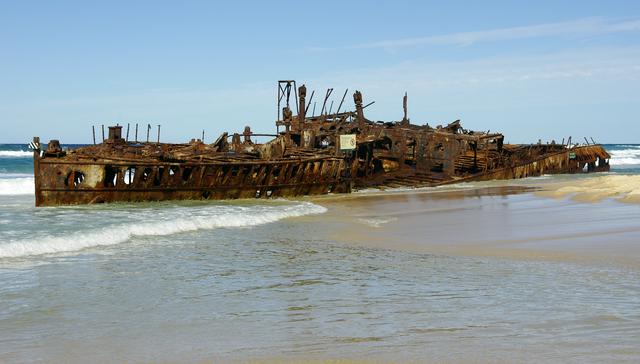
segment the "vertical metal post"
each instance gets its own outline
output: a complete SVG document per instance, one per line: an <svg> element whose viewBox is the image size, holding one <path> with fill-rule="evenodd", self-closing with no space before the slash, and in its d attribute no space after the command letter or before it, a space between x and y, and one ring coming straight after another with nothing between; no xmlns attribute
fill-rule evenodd
<svg viewBox="0 0 640 364"><path fill-rule="evenodd" d="M33 150L34 168L34 177L35 199L35 205L40 206L42 202L42 196L40 182L40 175L39 166L41 155L40 137L33 137L33 143L35 147Z"/></svg>
<svg viewBox="0 0 640 364"><path fill-rule="evenodd" d="M403 123L406 124L408 123L408 99L407 92L405 92L405 94L403 98Z"/></svg>
<svg viewBox="0 0 640 364"><path fill-rule="evenodd" d="M203 128L202 135L202 139L201 139L204 143L205 137L205 131Z"/></svg>
<svg viewBox="0 0 640 364"><path fill-rule="evenodd" d="M151 127L149 123L147 129L147 134L146 141L148 144L149 140L150 131Z"/></svg>
<svg viewBox="0 0 640 364"><path fill-rule="evenodd" d="M313 90L309 99L305 108L305 113L307 113L311 104L311 102L313 99L315 92L315 90Z"/></svg>
<svg viewBox="0 0 640 364"><path fill-rule="evenodd" d="M138 140L138 123L136 123L135 132L135 141L137 144Z"/></svg>
<svg viewBox="0 0 640 364"><path fill-rule="evenodd" d="M363 111L364 107L362 105L362 96L361 92L356 90L354 94L354 101L356 108L357 119L359 128L362 130L364 126L364 115Z"/></svg>
<svg viewBox="0 0 640 364"><path fill-rule="evenodd" d="M324 99L323 104L320 115L326 115L325 112L327 111L326 108L326 104L331 94L332 94L333 88L328 88Z"/></svg>
<svg viewBox="0 0 640 364"><path fill-rule="evenodd" d="M298 127L302 129L302 125L304 125L307 111L306 108L305 97L306 99L306 87L304 84L299 88L298 93L298 105L299 103L298 110Z"/></svg>
<svg viewBox="0 0 640 364"><path fill-rule="evenodd" d="M346 96L348 92L348 89L346 89L341 100L337 110L336 113L337 114L339 114L341 107L342 106Z"/></svg>
<svg viewBox="0 0 640 364"><path fill-rule="evenodd" d="M161 126L159 123L157 126L158 130L157 131L157 142L159 145L160 141L160 130Z"/></svg>
<svg viewBox="0 0 640 364"><path fill-rule="evenodd" d="M95 133L95 126L92 125L93 142L94 146L96 144Z"/></svg>
<svg viewBox="0 0 640 364"><path fill-rule="evenodd" d="M104 124L101 125L102 129L102 140L104 143L105 138L104 125Z"/></svg>
<svg viewBox="0 0 640 364"><path fill-rule="evenodd" d="M296 115L300 115L299 102L297 86L295 81L293 81L294 97L295 95L296 103ZM288 86L291 87L291 85Z"/></svg>
<svg viewBox="0 0 640 364"><path fill-rule="evenodd" d="M127 127L126 136L125 140L128 142L129 132L130 127L130 123L127 123Z"/></svg>

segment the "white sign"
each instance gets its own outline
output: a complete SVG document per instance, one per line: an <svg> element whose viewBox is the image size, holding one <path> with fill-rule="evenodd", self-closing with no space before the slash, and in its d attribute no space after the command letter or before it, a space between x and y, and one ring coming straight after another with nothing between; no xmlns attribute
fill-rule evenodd
<svg viewBox="0 0 640 364"><path fill-rule="evenodd" d="M354 150L356 147L356 135L354 134L350 134L346 135L340 135L340 140L339 138L340 146L340 150Z"/></svg>

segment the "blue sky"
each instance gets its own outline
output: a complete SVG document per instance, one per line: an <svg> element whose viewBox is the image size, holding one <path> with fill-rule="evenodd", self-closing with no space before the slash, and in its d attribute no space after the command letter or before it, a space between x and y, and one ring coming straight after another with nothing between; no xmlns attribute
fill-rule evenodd
<svg viewBox="0 0 640 364"><path fill-rule="evenodd" d="M365 1L281 2L204 2L118 1L100 2L0 1L0 142L27 142L36 134L44 140L55 138L70 144L91 141L91 125L138 123L162 124L162 140L183 141L200 135L203 129L210 140L223 131L241 131L246 124L261 132L274 132L276 80L295 79L320 93L332 86L337 103L345 88L362 90L366 102L377 102L367 109L367 117L376 120L396 120L402 117L402 94L409 93L409 115L413 123L435 125L461 119L466 128L504 132L507 142L526 142L587 136L603 142L640 142L640 1L396 1L379 4Z"/></svg>

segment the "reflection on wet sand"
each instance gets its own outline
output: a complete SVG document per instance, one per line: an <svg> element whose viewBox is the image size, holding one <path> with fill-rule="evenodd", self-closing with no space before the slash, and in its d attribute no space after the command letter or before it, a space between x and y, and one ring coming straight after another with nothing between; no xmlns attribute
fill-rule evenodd
<svg viewBox="0 0 640 364"><path fill-rule="evenodd" d="M346 198L336 196L316 200L330 209L330 213L313 218L333 220L337 223L330 235L332 239L350 244L428 253L504 257L510 258L608 262L637 265L640 261L640 206L605 200L595 203L586 203L569 199L553 199L539 196L550 194L558 184L539 183L528 186L481 186L443 190L434 189L422 191L390 193L386 192L353 195ZM602 176L580 182L584 186L595 184Z"/></svg>

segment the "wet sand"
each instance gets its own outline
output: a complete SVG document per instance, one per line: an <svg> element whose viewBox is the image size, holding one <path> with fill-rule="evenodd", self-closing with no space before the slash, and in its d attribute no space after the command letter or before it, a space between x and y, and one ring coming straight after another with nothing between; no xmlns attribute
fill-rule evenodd
<svg viewBox="0 0 640 364"><path fill-rule="evenodd" d="M455 189L430 189L419 191L358 193L350 196L331 196L318 198L313 201L327 207L329 212L320 216L314 216L318 224L328 223L331 227L327 234L331 240L354 245L435 254L491 257L532 260L579 261L640 267L640 204L619 202L630 200L616 192L615 196L621 201L611 198L614 194L603 196L601 191L596 191L597 195L587 194L588 186L598 184L598 177L583 181L553 182L531 180L525 185L497 185L493 182ZM568 190L572 185L571 194L562 193ZM582 191L577 197L575 191Z"/></svg>

